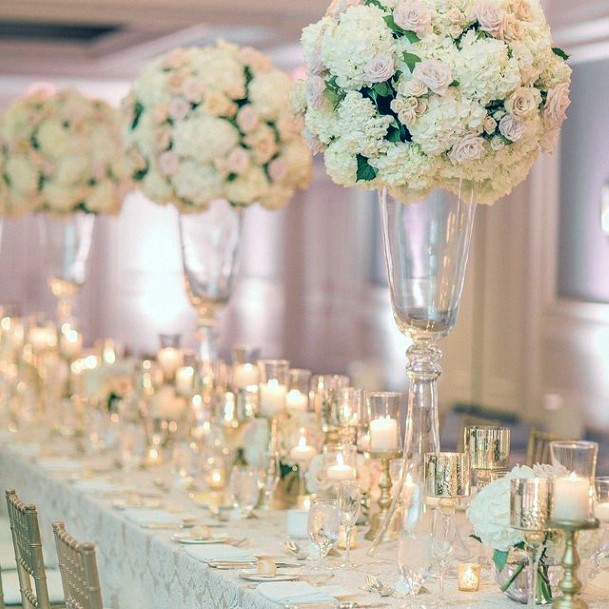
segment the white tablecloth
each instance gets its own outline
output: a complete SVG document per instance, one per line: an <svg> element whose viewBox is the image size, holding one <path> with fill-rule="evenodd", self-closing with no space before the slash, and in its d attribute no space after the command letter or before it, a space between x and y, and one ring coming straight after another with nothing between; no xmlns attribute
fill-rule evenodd
<svg viewBox="0 0 609 609"><path fill-rule="evenodd" d="M95 542L105 606L117 609L277 609L277 605L263 598L255 589L254 585L239 578L237 571L221 571L213 569L189 556L185 551L186 546L171 541L172 531L145 529L127 520L123 512L113 507L111 497L93 495L74 484L75 470L66 467L55 470L42 467L31 454L24 457L15 452L21 447L13 441L0 447L0 488L14 487L23 499L38 506L47 558L53 563L54 547L50 525L53 520L64 520L69 532L81 540ZM230 535L249 538L247 550L281 557L281 545L286 537L286 512L259 513L259 519L230 523ZM498 592L496 585L489 581L484 583L479 593L468 594L456 592L454 580L448 580L447 587L449 597L459 599L462 609L517 609L517 605ZM366 572L376 572L386 584L396 580L395 566L375 564L360 571L336 570L331 583L353 592L358 600L369 602L380 599L360 590ZM104 479L126 487L158 491L159 479L171 481L171 471L162 467L150 471L130 473L97 474ZM164 501L174 509L183 509L185 515L209 518L207 511L194 505L183 490L178 489L168 493ZM587 596L592 609L609 609L609 592L591 589ZM361 548L353 552L353 559L365 562L365 541ZM392 607L399 607L404 601L383 598ZM0 556L2 567L13 557ZM5 502L2 498L2 512L6 513Z"/></svg>

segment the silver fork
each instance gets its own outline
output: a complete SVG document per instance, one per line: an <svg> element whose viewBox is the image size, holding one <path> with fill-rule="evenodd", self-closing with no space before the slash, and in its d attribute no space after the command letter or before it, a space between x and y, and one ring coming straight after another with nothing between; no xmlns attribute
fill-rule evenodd
<svg viewBox="0 0 609 609"><path fill-rule="evenodd" d="M367 591L376 593L383 597L389 597L394 596L395 591L394 587L385 586L378 577L372 574L367 574L366 577L364 587Z"/></svg>
<svg viewBox="0 0 609 609"><path fill-rule="evenodd" d="M284 548L289 554L293 556L298 560L306 560L308 554L292 539L288 538L284 544Z"/></svg>

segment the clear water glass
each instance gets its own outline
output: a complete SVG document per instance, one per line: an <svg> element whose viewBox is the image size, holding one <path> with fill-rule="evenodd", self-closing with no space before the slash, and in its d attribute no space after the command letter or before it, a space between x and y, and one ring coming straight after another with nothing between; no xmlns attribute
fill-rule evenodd
<svg viewBox="0 0 609 609"><path fill-rule="evenodd" d="M403 607L409 609L417 609L423 607L418 601L417 596L432 566L432 539L427 531L403 530L400 535L398 545L398 566L399 572L409 592L409 598Z"/></svg>
<svg viewBox="0 0 609 609"><path fill-rule="evenodd" d="M229 494L233 505L241 518L246 518L251 515L259 499L260 490L259 477L259 472L257 468L239 467L234 467L231 473L229 484Z"/></svg>
<svg viewBox="0 0 609 609"><path fill-rule="evenodd" d="M346 551L344 561L340 567L352 567L357 566L356 563L352 563L350 559L350 553L353 528L356 524L361 512L362 493L357 482L342 482L339 487L338 492L338 502L340 514L340 521L345 529L346 539Z"/></svg>
<svg viewBox="0 0 609 609"><path fill-rule="evenodd" d="M330 551L337 543L339 534L340 514L338 504L335 500L327 500L317 499L312 502L309 513L308 524L308 532L309 538L314 546L319 551L320 559L319 564L314 568L329 568L324 563L325 559Z"/></svg>
<svg viewBox="0 0 609 609"><path fill-rule="evenodd" d="M598 449L598 443L589 441L551 441L550 446L552 465L559 465L565 468L568 473L574 473L579 477L591 479L595 477Z"/></svg>

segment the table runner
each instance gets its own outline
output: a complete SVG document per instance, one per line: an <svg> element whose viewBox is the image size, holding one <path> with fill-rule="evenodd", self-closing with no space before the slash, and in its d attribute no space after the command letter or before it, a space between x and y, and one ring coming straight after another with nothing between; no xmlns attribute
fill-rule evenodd
<svg viewBox="0 0 609 609"><path fill-rule="evenodd" d="M50 524L55 520L63 520L70 532L79 539L96 542L104 605L116 609L277 609L277 605L263 598L250 583L240 579L237 571L221 571L213 569L189 556L184 546L170 540L173 531L144 529L126 519L123 512L113 507L111 498L89 494L73 482L74 471L53 471L42 467L30 456L24 457L17 453L20 445L13 443L0 447L0 488L14 487L23 499L38 506L45 553L50 563L55 559L54 546ZM230 523L230 534L236 537L248 537L249 543L245 548L273 555L282 555L281 545L286 537L286 512L261 513L258 519ZM462 607L472 609L517 609L517 605L498 592L496 585L486 582L478 593L457 593L454 578L447 581L448 596L459 600ZM378 596L368 595L360 590L366 572L376 572L388 585L396 579L396 567L392 565L378 566L357 570L337 569L331 583L359 595L358 600L379 600ZM121 472L109 475L111 481L131 488L157 490L172 479L169 467L157 467L153 471ZM184 491L178 487L167 494L167 500L175 509L183 508L185 514L206 518L207 512L193 504ZM609 593L592 587L587 596L591 609L608 609ZM356 561L365 562L366 541L351 554ZM381 600L396 608L403 604L403 600L385 598ZM2 512L6 513L5 501L2 497ZM1 556L2 563L7 564L7 557ZM427 584L433 591L434 581Z"/></svg>

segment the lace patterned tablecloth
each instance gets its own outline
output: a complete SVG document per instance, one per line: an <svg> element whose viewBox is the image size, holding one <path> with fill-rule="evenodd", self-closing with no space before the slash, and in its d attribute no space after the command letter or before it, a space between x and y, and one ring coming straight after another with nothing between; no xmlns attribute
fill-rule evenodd
<svg viewBox="0 0 609 609"><path fill-rule="evenodd" d="M185 551L185 546L171 541L172 531L144 529L128 521L122 512L112 507L112 498L87 494L73 485L74 474L64 470L60 473L43 469L31 455L25 457L18 453L20 445L13 442L0 447L0 488L14 487L25 501L38 504L47 561L52 564L55 552L50 523L62 519L71 533L79 539L96 542L98 560L105 606L120 609L277 609L278 605L268 601L258 594L254 585L239 578L238 572L214 570L192 558ZM258 519L230 523L230 535L249 538L247 548L258 553L282 556L281 544L286 538L286 512L259 513ZM374 572L387 583L395 581L397 574L394 565L381 565L377 563L357 571L337 569L331 583L347 589L359 600L368 602L381 599L361 591L366 572ZM454 580L448 580L448 596L457 600L463 609L517 609L517 605L498 592L495 584L486 582L478 593L468 594L456 592ZM158 490L161 480L172 481L169 469L157 468L153 471L105 474L106 478L127 488ZM195 506L183 490L176 489L168 492L165 502L174 509L183 509L185 514L208 518L207 511ZM591 609L609 609L609 592L592 589L587 596ZM352 553L354 560L365 564L367 541ZM384 598L390 607L400 607L404 601ZM12 557L1 556L0 561L6 564ZM6 514L5 502L2 498L2 513Z"/></svg>

